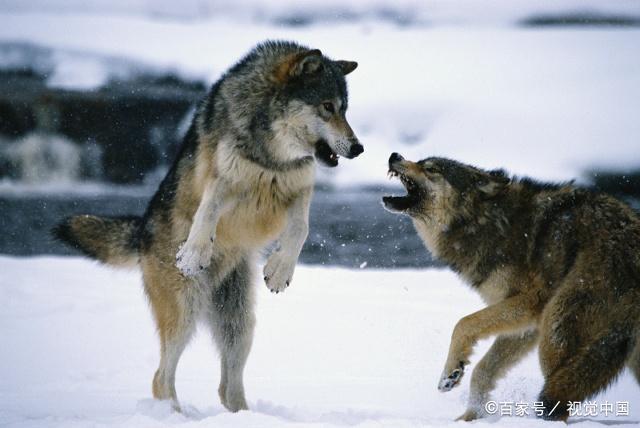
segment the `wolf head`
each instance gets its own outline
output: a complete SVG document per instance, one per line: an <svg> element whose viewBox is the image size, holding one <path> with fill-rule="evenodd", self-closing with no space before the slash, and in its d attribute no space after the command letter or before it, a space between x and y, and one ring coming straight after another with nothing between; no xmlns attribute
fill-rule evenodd
<svg viewBox="0 0 640 428"><path fill-rule="evenodd" d="M350 61L334 61L324 57L319 50L315 49L292 54L282 59L272 76L279 89L278 100L284 114L273 123L274 135L274 145L278 145L288 154L280 153L285 156L295 156L297 151L303 154L312 150L318 160L331 167L337 166L340 155L351 159L365 151L345 117L348 105L348 97L345 76L357 68L357 63Z"/></svg>
<svg viewBox="0 0 640 428"><path fill-rule="evenodd" d="M487 171L455 161L443 158L433 157L416 162L407 160L397 153L393 153L389 159L389 172L390 176L399 178L407 191L407 196L383 196L383 202L388 211L403 213L408 215L415 219L435 220L440 224L447 223L456 217L474 215L475 210L484 202L493 199L505 191L510 181L504 170Z"/></svg>
<svg viewBox="0 0 640 428"><path fill-rule="evenodd" d="M234 136L238 147L250 158L267 166L282 167L288 164L294 165L299 161L315 158L328 166L336 166L340 156L354 158L364 151L347 120L348 96L345 76L358 67L356 62L330 59L316 49L310 49L291 42L271 41L259 45L237 64L215 85L201 110L203 114L200 121L203 129L213 129L229 122L232 129L225 132Z"/></svg>

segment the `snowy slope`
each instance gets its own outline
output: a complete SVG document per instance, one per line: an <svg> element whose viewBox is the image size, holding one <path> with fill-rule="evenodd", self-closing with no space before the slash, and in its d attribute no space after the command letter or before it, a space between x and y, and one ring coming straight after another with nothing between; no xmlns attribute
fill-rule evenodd
<svg viewBox="0 0 640 428"><path fill-rule="evenodd" d="M212 81L258 42L268 38L292 39L319 48L332 57L357 60L361 66L349 78L351 96L348 117L367 150L355 161L343 161L341 167L322 172L322 180L341 186L385 183L386 160L393 150L414 158L442 154L485 167L504 167L514 173L562 181L580 176L592 168L635 169L640 163L640 123L637 112L640 108L640 29L519 29L508 27L467 27L403 28L374 21L340 25L317 25L295 28L216 18L193 21L154 20L140 17L88 14L0 13L0 41L25 41L56 48L58 65L50 83L66 87L98 85L110 75L102 57L115 58Z"/></svg>
<svg viewBox="0 0 640 428"><path fill-rule="evenodd" d="M306 426L454 426L452 419L463 411L469 376L461 387L445 395L436 391L436 383L443 364L452 327L458 318L481 307L480 301L447 270L393 271L351 270L299 267L292 288L282 295L271 295L261 283L257 283L258 293L256 338L245 376L251 411L234 414L226 413L217 400L218 362L208 334L200 333L182 359L177 376L177 391L187 409L185 416L171 412L166 404L150 400L150 382L157 363L158 345L137 272L114 271L79 258L40 258L24 259L0 257L0 338L0 426L25 427L154 427L177 426L299 427ZM499 383L495 396L496 400L534 401L542 381L535 355L530 356ZM627 372L614 387L596 400L630 401L630 417L608 418L608 424L637 424L640 419L640 390ZM476 423L481 426L510 426L523 427L564 426L527 418L506 417ZM578 419L577 427L596 427L602 424Z"/></svg>

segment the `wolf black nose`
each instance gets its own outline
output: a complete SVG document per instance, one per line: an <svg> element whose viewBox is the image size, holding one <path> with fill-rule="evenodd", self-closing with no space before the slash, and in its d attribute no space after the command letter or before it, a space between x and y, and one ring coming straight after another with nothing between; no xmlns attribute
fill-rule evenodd
<svg viewBox="0 0 640 428"><path fill-rule="evenodd" d="M404 158L399 154L395 152L393 153L392 153L389 159L389 164L404 160Z"/></svg>
<svg viewBox="0 0 640 428"><path fill-rule="evenodd" d="M354 158L364 152L364 148L362 144L356 143L357 144L353 144L350 149L350 158Z"/></svg>

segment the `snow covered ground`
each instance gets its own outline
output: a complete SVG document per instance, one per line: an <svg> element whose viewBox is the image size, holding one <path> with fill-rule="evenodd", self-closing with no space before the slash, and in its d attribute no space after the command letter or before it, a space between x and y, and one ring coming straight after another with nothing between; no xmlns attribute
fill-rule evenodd
<svg viewBox="0 0 640 428"><path fill-rule="evenodd" d="M246 389L252 411L229 415L217 401L218 362L208 334L200 333L185 353L177 372L177 390L187 412L175 415L166 404L151 400L150 382L157 363L158 347L150 315L141 287L139 273L112 270L80 258L21 258L0 257L0 338L0 426L27 427L100 427L229 426L252 427L353 426L466 426L451 421L463 411L470 376L465 377L462 386L447 394L438 393L436 383L445 357L451 330L458 318L481 307L480 301L448 270L401 270L387 271L328 269L299 266L292 286L285 294L273 295L260 283L255 283L258 290L256 338L246 371ZM531 355L498 384L495 400L534 402L542 380L535 355ZM576 427L640 424L640 388L626 371L612 389L596 398L597 402L629 401L629 417L577 419ZM533 418L497 417L476 425L528 427L553 426ZM476 362L488 343L482 343L472 361Z"/></svg>
<svg viewBox="0 0 640 428"><path fill-rule="evenodd" d="M640 108L640 29L581 28L528 29L509 26L462 27L442 25L434 27L402 27L378 21L363 20L353 23L284 27L217 17L192 21L150 19L144 16L127 16L80 13L53 14L30 12L0 12L0 41L24 41L56 48L56 66L49 83L59 86L84 88L99 85L110 75L106 64L115 63L113 73L122 73L124 63L112 60L116 58L212 82L259 41L270 38L292 39L319 48L332 57L357 60L361 66L349 78L351 96L349 118L367 150L355 161L344 161L342 167L322 172L322 179L343 187L385 182L386 160L393 150L414 158L440 154L486 167L504 167L514 173L546 179L563 180L578 177L593 168L631 169L640 165L640 123L637 112ZM0 58L0 64L11 59Z"/></svg>

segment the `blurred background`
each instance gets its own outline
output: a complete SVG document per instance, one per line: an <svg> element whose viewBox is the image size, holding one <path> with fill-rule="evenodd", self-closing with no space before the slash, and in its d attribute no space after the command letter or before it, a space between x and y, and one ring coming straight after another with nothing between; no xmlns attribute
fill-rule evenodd
<svg viewBox="0 0 640 428"><path fill-rule="evenodd" d="M438 154L489 168L503 167L513 173L554 181L572 180L617 195L637 208L640 195L640 2L636 0L351 0L270 1L260 0L3 0L0 4L0 253L15 255L71 254L70 250L51 240L47 230L63 217L78 213L113 214L141 214L173 159L198 102L212 82L257 43L269 38L290 39L320 49L329 57L359 61L359 68L349 76L350 98L349 120L365 146L365 154L334 169L320 169L318 186L312 207L310 235L301 258L304 263L365 267L420 267L434 264L406 219L386 213L379 202L384 193L402 190L386 180L386 160L393 150L415 159Z"/></svg>

